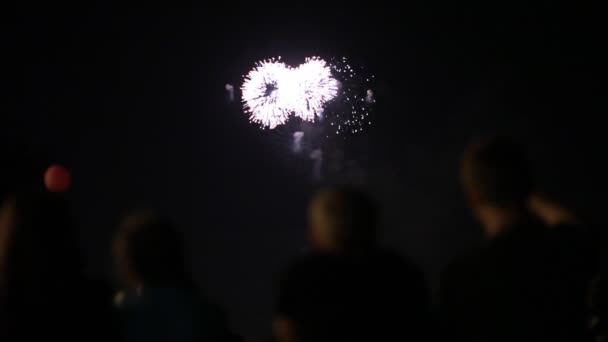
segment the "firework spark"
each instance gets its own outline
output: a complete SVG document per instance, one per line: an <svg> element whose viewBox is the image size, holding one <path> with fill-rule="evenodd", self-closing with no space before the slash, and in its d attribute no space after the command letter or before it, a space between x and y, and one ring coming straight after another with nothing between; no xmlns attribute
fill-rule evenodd
<svg viewBox="0 0 608 342"><path fill-rule="evenodd" d="M316 117L322 114L325 104L336 96L338 91L338 83L333 77L330 68L325 61L317 57L307 58L305 63L295 68L290 67L279 61L280 57L258 62L255 68L246 75L242 88L242 97L246 111L250 116L250 121L257 123L264 127L272 129L279 125L284 124L291 114L307 121L314 121Z"/></svg>
<svg viewBox="0 0 608 342"><path fill-rule="evenodd" d="M329 124L334 132L339 135L348 134L355 134L363 132L365 128L372 124L371 114L376 101L374 97L374 93L370 86L375 77L367 74L364 68L352 66L346 57L332 59L330 65L332 74L341 85L336 99L326 111L332 115L328 119Z"/></svg>

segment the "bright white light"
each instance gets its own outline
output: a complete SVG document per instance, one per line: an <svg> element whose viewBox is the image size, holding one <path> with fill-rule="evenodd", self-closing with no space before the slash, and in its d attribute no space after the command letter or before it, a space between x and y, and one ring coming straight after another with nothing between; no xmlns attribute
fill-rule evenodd
<svg viewBox="0 0 608 342"><path fill-rule="evenodd" d="M251 121L271 129L285 122L291 114L299 117L307 121L314 121L316 117L321 115L325 104L337 96L338 82L332 77L330 68L324 60L316 57L306 59L305 63L295 68L287 66L278 59L267 60L257 63L256 67L245 76L245 80L242 86L242 94L245 110L249 113Z"/></svg>
<svg viewBox="0 0 608 342"><path fill-rule="evenodd" d="M290 107L286 105L278 95L278 86L284 78L289 69L284 64L273 59L259 62L255 68L248 73L241 89L246 111L250 114L250 120L261 125L272 129L286 121L290 111Z"/></svg>

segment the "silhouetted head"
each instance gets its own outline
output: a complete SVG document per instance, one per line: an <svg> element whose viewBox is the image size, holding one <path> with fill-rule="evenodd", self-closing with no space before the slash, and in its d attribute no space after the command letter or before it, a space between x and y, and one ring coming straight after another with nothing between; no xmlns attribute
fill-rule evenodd
<svg viewBox="0 0 608 342"><path fill-rule="evenodd" d="M343 187L329 189L319 192L313 199L310 206L310 212L311 238L314 245L317 249L333 252L350 252L373 247L376 241L376 227L377 215L376 208L372 200L363 192L350 188Z"/></svg>
<svg viewBox="0 0 608 342"><path fill-rule="evenodd" d="M464 189L474 213L481 222L487 237L493 238L513 226L516 222L527 219L530 214L527 203L533 191L533 182L529 163L523 150L519 145L509 140L501 138L491 138L469 146L464 156L462 168L462 177Z"/></svg>
<svg viewBox="0 0 608 342"><path fill-rule="evenodd" d="M489 205L504 208L524 208L527 201L533 190L533 182L531 170L528 160L521 146L512 141L502 138L492 138L470 145L466 152L463 160L462 177L465 190L473 206L482 205Z"/></svg>
<svg viewBox="0 0 608 342"><path fill-rule="evenodd" d="M35 293L41 294L49 292L57 291L61 288L66 289L72 286L77 286L74 281L82 277L82 265L73 223L66 204L61 198L50 194L38 194L40 195L10 196L3 200L0 210L0 279L5 290L16 300L22 295L28 297ZM54 295L59 296L59 292Z"/></svg>
<svg viewBox="0 0 608 342"><path fill-rule="evenodd" d="M180 236L172 224L150 213L143 212L130 215L123 220L114 238L113 251L116 270L120 279L127 287L134 288L141 286L187 286L189 281L185 266L185 261L183 253L183 242Z"/></svg>

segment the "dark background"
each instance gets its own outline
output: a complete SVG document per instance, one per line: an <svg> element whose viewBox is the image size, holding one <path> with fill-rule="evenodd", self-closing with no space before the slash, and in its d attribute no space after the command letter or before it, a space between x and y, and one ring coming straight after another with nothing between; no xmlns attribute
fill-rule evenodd
<svg viewBox="0 0 608 342"><path fill-rule="evenodd" d="M468 5L458 1L450 5L421 1L386 8L373 3L342 5L237 8L237 2L219 8L147 6L134 9L108 4L24 6L3 11L4 23L2 82L4 98L1 111L2 173L10 175L19 163L31 165L31 177L42 186L42 171L52 162L63 163L73 171L74 183L69 193L80 227L81 239L91 275L109 276L109 238L120 216L135 208L153 208L179 222L191 249L193 266L202 287L226 306L237 329L249 337L263 337L269 332L274 278L287 259L305 247L305 204L319 184L312 181L309 161L288 154L289 137L250 126L238 103L226 102L225 83L238 84L256 60L278 55L299 64L307 55L346 56L374 71L378 80L375 124L363 136L351 140L364 143L365 158L350 152L358 170L344 168L345 178L357 170L382 207L386 242L422 265L434 287L441 266L480 237L458 187L458 160L465 145L475 137L497 133L512 136L527 145L538 172L541 188L576 210L591 224L600 224L605 201L605 105L600 99L600 52L606 38L601 33L599 10L582 5L545 3Z"/></svg>

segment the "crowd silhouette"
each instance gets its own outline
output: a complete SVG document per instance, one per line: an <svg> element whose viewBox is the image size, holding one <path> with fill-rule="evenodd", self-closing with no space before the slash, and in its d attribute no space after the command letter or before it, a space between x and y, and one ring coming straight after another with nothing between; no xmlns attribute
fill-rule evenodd
<svg viewBox="0 0 608 342"><path fill-rule="evenodd" d="M605 341L608 337L606 272L599 267L599 244L593 232L572 212L541 194L523 148L507 138L488 138L468 146L462 161L462 185L469 205L485 236L484 243L453 260L443 273L437 302L433 304L425 278L416 264L381 246L378 237L381 232L376 204L364 190L348 186L333 186L319 192L311 200L308 212L311 250L291 261L278 276L275 313L271 339L279 342L384 341ZM152 212L136 212L127 216L117 227L111 247L116 287L86 276L69 208L61 195L36 192L13 186L3 189L0 211L0 341L24 341L37 339L40 334L51 340L140 341L236 341L243 340L230 326L226 313L195 285L182 238L173 223Z"/></svg>

